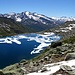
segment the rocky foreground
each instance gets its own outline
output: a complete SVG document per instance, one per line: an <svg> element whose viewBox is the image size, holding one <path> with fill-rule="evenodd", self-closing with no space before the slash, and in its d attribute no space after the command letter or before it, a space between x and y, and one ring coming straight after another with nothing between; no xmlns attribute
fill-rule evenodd
<svg viewBox="0 0 75 75"><path fill-rule="evenodd" d="M39 74L44 75L60 75L58 74L63 75L75 75L75 63L74 65L75 61L75 42L73 43L71 43L67 44L69 43L56 42L54 43L50 46L41 54L37 57L30 60L29 61L25 60L20 61L20 62L13 65L11 65L1 70L0 71L0 75L41 75Z"/></svg>

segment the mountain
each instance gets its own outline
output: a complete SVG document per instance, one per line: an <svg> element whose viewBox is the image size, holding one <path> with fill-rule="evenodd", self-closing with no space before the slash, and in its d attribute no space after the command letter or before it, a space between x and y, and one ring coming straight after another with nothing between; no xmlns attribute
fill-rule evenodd
<svg viewBox="0 0 75 75"><path fill-rule="evenodd" d="M32 32L34 32L34 30L22 25L23 24L21 24L17 22L12 19L3 17L0 17L0 37L13 35L18 34Z"/></svg>
<svg viewBox="0 0 75 75"><path fill-rule="evenodd" d="M34 29L37 31L41 31L47 29L52 28L61 24L61 22L59 21L57 21L51 18L41 14L33 13L26 11L25 12L19 13L13 13L15 12L4 14L0 14L0 17L5 17L10 18L18 22L19 22L24 25Z"/></svg>
<svg viewBox="0 0 75 75"><path fill-rule="evenodd" d="M75 17L69 17L64 16L60 17L50 17L53 19L57 21L63 22L63 23L67 21L75 21Z"/></svg>
<svg viewBox="0 0 75 75"><path fill-rule="evenodd" d="M4 17L13 19L14 21L19 22L23 25L33 29L37 31L40 31L53 28L62 24L66 22L67 21L75 21L75 18L71 17L66 17L64 16L59 18L53 17L48 17L44 15L40 14L35 13L37 12L32 13L27 11L19 13L17 13L13 12L4 14L0 14L0 17Z"/></svg>
<svg viewBox="0 0 75 75"><path fill-rule="evenodd" d="M75 21L66 21L65 23L61 25L51 29L45 30L47 32L53 32L58 35L60 35L62 39L70 38L70 37L75 35Z"/></svg>

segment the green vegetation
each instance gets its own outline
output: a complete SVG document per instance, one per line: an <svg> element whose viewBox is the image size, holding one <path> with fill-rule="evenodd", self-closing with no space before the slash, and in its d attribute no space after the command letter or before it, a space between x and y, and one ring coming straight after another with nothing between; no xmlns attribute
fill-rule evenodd
<svg viewBox="0 0 75 75"><path fill-rule="evenodd" d="M74 43L75 41L75 36L73 36L67 39L63 40L64 43Z"/></svg>

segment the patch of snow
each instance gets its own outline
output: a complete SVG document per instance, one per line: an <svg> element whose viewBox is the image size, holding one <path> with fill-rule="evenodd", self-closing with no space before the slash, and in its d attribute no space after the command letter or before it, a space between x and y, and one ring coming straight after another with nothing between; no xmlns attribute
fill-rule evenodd
<svg viewBox="0 0 75 75"><path fill-rule="evenodd" d="M69 24L69 26L73 26L71 27L75 28L75 24Z"/></svg>
<svg viewBox="0 0 75 75"><path fill-rule="evenodd" d="M30 12L25 12L27 16L31 19L31 17Z"/></svg>
<svg viewBox="0 0 75 75"><path fill-rule="evenodd" d="M18 22L21 22L22 20L22 19L18 17L19 18L16 18L17 23Z"/></svg>
<svg viewBox="0 0 75 75"><path fill-rule="evenodd" d="M7 16L7 18L11 18L11 16Z"/></svg>
<svg viewBox="0 0 75 75"><path fill-rule="evenodd" d="M75 65L75 58L74 60L64 61L59 62L55 63L53 63L45 65L43 66L48 70L45 72L40 73L42 72L40 71L27 74L28 75L51 75L60 69L60 66L65 65L69 66L73 69L75 69L75 68L71 67ZM60 73L60 75L61 75L61 74Z"/></svg>
<svg viewBox="0 0 75 75"><path fill-rule="evenodd" d="M29 12L26 11L25 13L27 14L25 15L29 15Z"/></svg>
<svg viewBox="0 0 75 75"><path fill-rule="evenodd" d="M60 30L55 30L55 32L60 32Z"/></svg>
<svg viewBox="0 0 75 75"><path fill-rule="evenodd" d="M68 32L68 30L60 30L63 32Z"/></svg>
<svg viewBox="0 0 75 75"><path fill-rule="evenodd" d="M34 17L36 16L31 15L31 19L32 18L37 21L37 20L40 21L39 17Z"/></svg>
<svg viewBox="0 0 75 75"><path fill-rule="evenodd" d="M62 21L63 22L70 21L74 21L75 19L75 18L71 17L50 17L53 19L57 21Z"/></svg>
<svg viewBox="0 0 75 75"><path fill-rule="evenodd" d="M31 19L31 18L37 21L38 20L39 21L40 20L38 16L33 16L31 13L27 12L26 11L26 15Z"/></svg>
<svg viewBox="0 0 75 75"><path fill-rule="evenodd" d="M42 15L38 14L37 13L38 16L44 18L48 20L52 20Z"/></svg>
<svg viewBox="0 0 75 75"><path fill-rule="evenodd" d="M45 35L51 35L49 36L55 35L52 31L51 33L49 32L44 32Z"/></svg>
<svg viewBox="0 0 75 75"><path fill-rule="evenodd" d="M46 24L46 22L41 22L44 24Z"/></svg>
<svg viewBox="0 0 75 75"><path fill-rule="evenodd" d="M59 31L63 32L66 32L71 31L74 27L75 29L75 24L69 24L68 26L64 28L60 28L59 30L55 30L55 32L61 32Z"/></svg>

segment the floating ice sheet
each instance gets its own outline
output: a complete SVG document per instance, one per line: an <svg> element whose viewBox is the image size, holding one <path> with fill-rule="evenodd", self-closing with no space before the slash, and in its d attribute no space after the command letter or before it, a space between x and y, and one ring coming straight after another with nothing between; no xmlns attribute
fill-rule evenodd
<svg viewBox="0 0 75 75"><path fill-rule="evenodd" d="M50 43L54 41L60 40L60 36L56 36L53 32L49 33L51 32L46 32L43 34L39 34L33 33L29 34L25 34L14 36L3 38L0 39L0 43L5 43L12 44L13 42L17 44L21 44L20 38L21 39L26 39L28 41L35 41L40 44L39 45L39 46L33 49L33 52L32 50L31 54L40 53L41 50L43 50L43 48L48 46L52 44Z"/></svg>

